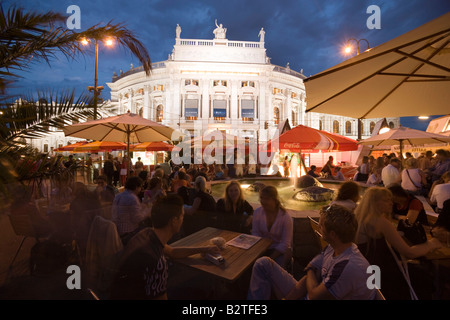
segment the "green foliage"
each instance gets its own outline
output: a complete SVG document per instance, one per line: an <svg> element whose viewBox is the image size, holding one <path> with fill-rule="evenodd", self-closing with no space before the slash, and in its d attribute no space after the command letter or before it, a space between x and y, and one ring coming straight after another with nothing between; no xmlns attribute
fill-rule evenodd
<svg viewBox="0 0 450 320"><path fill-rule="evenodd" d="M133 33L122 24L109 23L104 26L97 25L78 33L67 28L65 24L66 17L58 13L50 12L43 13L27 12L21 8L10 7L6 12L0 3L0 195L7 196L10 184L17 182L29 183L30 181L39 183L42 179L62 174L61 170L70 170L58 164L51 163L47 155L40 155L26 145L25 138L39 138L75 122L94 118L93 98L89 93L76 97L74 91L58 92L38 92L36 96L7 96L8 89L19 77L18 72L32 68L34 62L45 61L50 67L52 59L58 54L63 54L69 61L75 59L77 55L84 55L88 52L80 42L82 38L99 40L108 37L112 38L120 45L130 50L132 54L138 58L147 74L151 72L151 59L146 49ZM100 105L97 110L98 116L108 111L106 105Z"/></svg>

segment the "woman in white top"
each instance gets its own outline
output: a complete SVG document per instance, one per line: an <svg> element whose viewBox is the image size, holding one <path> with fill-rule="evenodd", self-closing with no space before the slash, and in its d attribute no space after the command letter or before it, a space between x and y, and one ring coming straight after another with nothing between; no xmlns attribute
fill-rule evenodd
<svg viewBox="0 0 450 320"><path fill-rule="evenodd" d="M413 194L421 194L423 188L427 183L425 174L418 168L418 164L417 159L413 158L408 158L405 163L405 168L401 174L401 184L402 188Z"/></svg>
<svg viewBox="0 0 450 320"><path fill-rule="evenodd" d="M382 182L381 177L381 168L377 167L372 168L372 172L367 181L366 184L370 186L377 186L381 185Z"/></svg>
<svg viewBox="0 0 450 320"><path fill-rule="evenodd" d="M272 186L265 186L260 192L260 200L261 206L254 211L253 216L252 234L254 235L271 239L272 243L266 254L284 268L290 260L292 254L293 222L291 217L287 211L282 205L279 199L277 189Z"/></svg>

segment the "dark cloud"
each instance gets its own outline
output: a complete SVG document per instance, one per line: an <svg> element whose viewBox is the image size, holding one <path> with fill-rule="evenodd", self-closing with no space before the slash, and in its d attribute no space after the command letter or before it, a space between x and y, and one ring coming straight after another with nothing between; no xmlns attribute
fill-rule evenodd
<svg viewBox="0 0 450 320"><path fill-rule="evenodd" d="M83 29L99 23L104 24L110 21L117 23L125 23L147 47L153 62L166 60L175 42L175 28L178 22L182 28L182 38L199 39L212 39L215 19L227 28L227 37L231 40L258 41L258 34L261 27L265 28L267 55L272 58L272 63L283 66L289 61L291 68L298 71L302 68L305 75L313 75L337 64L348 58L342 54L342 47L349 38L367 39L372 47L377 46L440 16L450 10L450 0L347 0L343 1L329 0L200 0L131 0L127 1L111 0L88 1L84 0L49 0L45 1L25 0L8 0L3 2L4 9L13 4L32 11L43 12L51 10L65 14L68 6L74 4L79 6L81 10ZM35 75L47 74L44 84L57 87L63 84L75 85L82 89L93 82L94 55L90 54L79 58L74 62L69 62L63 57L52 63L52 68L42 63L34 64L23 74L24 78L19 82L28 86L31 78L36 86L44 78ZM100 48L99 83L107 88L106 83L111 81L113 72L127 71L132 63L137 67L138 61L125 50L116 48ZM378 5L381 10L381 30L369 30L366 25L367 18L371 15L365 12L370 5Z"/></svg>

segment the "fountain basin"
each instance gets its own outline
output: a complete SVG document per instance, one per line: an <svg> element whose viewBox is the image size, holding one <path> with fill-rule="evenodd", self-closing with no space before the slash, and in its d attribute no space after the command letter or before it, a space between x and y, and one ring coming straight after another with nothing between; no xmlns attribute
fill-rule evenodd
<svg viewBox="0 0 450 320"><path fill-rule="evenodd" d="M271 185L277 188L283 206L291 212L291 215L295 217L318 216L318 212L321 207L328 204L331 200L330 196L319 199L319 197L314 201L306 201L294 198L293 196L305 188L298 188L294 186L291 179L287 178L265 178L262 177L258 178L249 178L237 179L241 185L245 199L255 208L260 206L259 199L259 190L265 185ZM212 181L211 188L211 193L216 199L224 197L225 191L228 181ZM343 181L320 181L324 189L332 190L333 194L336 193Z"/></svg>

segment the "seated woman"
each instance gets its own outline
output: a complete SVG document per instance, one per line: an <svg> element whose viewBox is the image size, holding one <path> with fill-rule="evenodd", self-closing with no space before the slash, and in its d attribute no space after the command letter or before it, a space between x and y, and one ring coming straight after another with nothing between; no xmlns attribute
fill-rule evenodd
<svg viewBox="0 0 450 320"><path fill-rule="evenodd" d="M367 180L366 184L370 186L380 186L382 182L381 177L381 172L382 168L380 167L374 167L372 170L372 171Z"/></svg>
<svg viewBox="0 0 450 320"><path fill-rule="evenodd" d="M183 170L179 170L177 177L172 180L171 185L172 192L177 193L178 189L181 187L189 187L190 185L189 181L188 180L186 172Z"/></svg>
<svg viewBox="0 0 450 320"><path fill-rule="evenodd" d="M253 208L244 198L240 184L236 181L231 181L227 186L225 190L225 196L218 200L216 207L218 216L218 228L244 233L251 233L251 225L253 212Z"/></svg>
<svg viewBox="0 0 450 320"><path fill-rule="evenodd" d="M215 173L214 180L221 180L225 178L225 174L223 170L221 165L216 165L215 169Z"/></svg>
<svg viewBox="0 0 450 320"><path fill-rule="evenodd" d="M330 205L335 204L340 205L352 211L355 209L360 198L361 189L360 185L356 182L352 181L347 181L340 186L336 199L331 202Z"/></svg>
<svg viewBox="0 0 450 320"><path fill-rule="evenodd" d="M414 195L421 195L425 194L425 187L427 184L426 176L424 172L418 168L418 160L412 157L405 160L405 169L401 173L401 185L403 189L410 193Z"/></svg>
<svg viewBox="0 0 450 320"><path fill-rule="evenodd" d="M377 265L382 271L381 284L382 291L387 300L406 299L410 299L410 295L409 288L389 248L388 244L397 252L407 259L413 259L424 255L442 246L438 239L434 238L422 244L411 246L408 245L397 231L390 218L393 206L393 197L392 193L389 189L382 187L372 187L367 189L355 211L355 213L358 223L358 229L355 243L356 242L362 254L364 255L371 265ZM415 276L413 270L410 270L411 281L414 282ZM426 278L422 269L419 280ZM429 285L432 285L432 279L426 279L430 280ZM420 300L420 292L417 292Z"/></svg>
<svg viewBox="0 0 450 320"><path fill-rule="evenodd" d="M185 205L185 213L183 227L183 233L187 235L200 230L206 227L215 225L216 203L214 197L207 193L206 188L206 179L202 176L198 176L196 179L194 184L195 188L195 194L192 206Z"/></svg>
<svg viewBox="0 0 450 320"><path fill-rule="evenodd" d="M254 235L271 239L272 243L265 255L268 256L277 262L280 266L285 267L289 262L292 255L293 227L293 220L287 211L282 205L279 198L277 189L273 186L265 186L260 192L260 200L261 206L254 211L252 226L252 234Z"/></svg>
<svg viewBox="0 0 450 320"><path fill-rule="evenodd" d="M405 191L400 185L395 184L390 186L389 189L393 195L393 211L392 209L393 218L398 220L401 219L408 219L410 223L414 224L417 220L423 225L429 225L426 212L423 205L421 201L414 196Z"/></svg>
<svg viewBox="0 0 450 320"><path fill-rule="evenodd" d="M336 165L335 170L335 174L337 174L333 177L335 180L344 181L346 180L344 175L343 174L341 170L341 167L337 167Z"/></svg>
<svg viewBox="0 0 450 320"><path fill-rule="evenodd" d="M151 208L154 202L160 198L161 197L166 196L166 192L163 190L162 185L162 180L158 177L152 177L149 182L148 189L144 191L144 195L143 199L142 204L147 207L147 214L150 214Z"/></svg>

